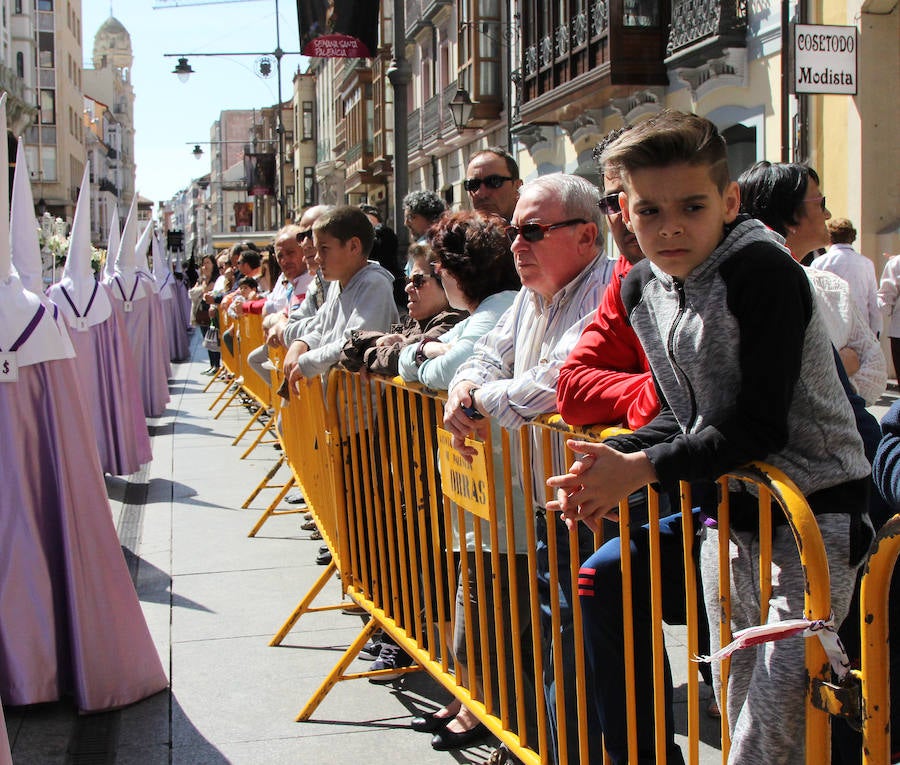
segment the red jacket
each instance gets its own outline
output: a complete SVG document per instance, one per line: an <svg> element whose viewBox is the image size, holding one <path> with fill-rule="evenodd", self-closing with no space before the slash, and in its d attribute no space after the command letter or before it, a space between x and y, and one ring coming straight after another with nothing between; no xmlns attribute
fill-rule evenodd
<svg viewBox="0 0 900 765"><path fill-rule="evenodd" d="M627 320L620 293L622 282L632 265L621 256L615 266L613 277L604 293L595 317L586 328L560 370L557 392L558 410L565 421L573 426L596 425L623 425L631 429L636 429L650 422L659 411L659 403L646 356L638 339Z"/></svg>

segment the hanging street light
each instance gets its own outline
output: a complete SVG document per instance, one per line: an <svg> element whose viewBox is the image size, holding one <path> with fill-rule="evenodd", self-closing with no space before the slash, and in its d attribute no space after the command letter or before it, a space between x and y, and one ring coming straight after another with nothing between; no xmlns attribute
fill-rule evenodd
<svg viewBox="0 0 900 765"><path fill-rule="evenodd" d="M474 109L474 105L467 90L460 87L448 105L454 124L458 131L466 130Z"/></svg>
<svg viewBox="0 0 900 765"><path fill-rule="evenodd" d="M195 144L192 153L195 159L200 160L202 157L204 152L203 151L199 144Z"/></svg>
<svg viewBox="0 0 900 765"><path fill-rule="evenodd" d="M180 82L187 83L190 76L194 71L188 62L187 57L179 57L176 65L172 71L173 74L176 74Z"/></svg>

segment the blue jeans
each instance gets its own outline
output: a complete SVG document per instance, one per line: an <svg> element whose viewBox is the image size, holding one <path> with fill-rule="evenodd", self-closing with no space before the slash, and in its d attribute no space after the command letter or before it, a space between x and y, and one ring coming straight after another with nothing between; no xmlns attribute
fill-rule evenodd
<svg viewBox="0 0 900 765"><path fill-rule="evenodd" d="M578 763L578 733L580 725L587 728L591 763L602 763L600 729L600 722L596 714L596 707L590 703L590 686L588 686L587 720L579 720L576 699L575 634L572 610L572 583L569 571L570 563L569 532L558 514L553 512L549 517L538 514L535 524L537 577L540 612L540 629L543 663L543 683L547 710L551 748L549 762ZM565 715L568 750L560 756L558 748L557 712L555 670L552 657L553 643L562 640ZM556 524L557 555L553 563L558 571L561 633L554 636L551 615L550 562L547 541L547 520ZM578 524L579 549L571 554L582 560L594 550L594 535L582 524Z"/></svg>
<svg viewBox="0 0 900 765"><path fill-rule="evenodd" d="M582 608L584 641L589 675L588 692L604 735L604 743L613 763L626 763L628 759L625 694L624 637L620 538L607 542L582 564L579 579L579 595ZM652 644L652 623L650 605L650 564L649 525L632 529L630 545L631 553L636 714L639 763L656 762L654 734ZM686 619L684 583L684 561L681 513L676 513L659 520L663 618L668 624L684 624ZM681 752L674 740L674 726L672 718L672 681L668 658L664 654L667 762L677 765L684 762ZM708 652L708 627L701 598L698 604L699 644L700 653ZM700 511L694 511L695 525ZM696 563L696 548L692 556Z"/></svg>

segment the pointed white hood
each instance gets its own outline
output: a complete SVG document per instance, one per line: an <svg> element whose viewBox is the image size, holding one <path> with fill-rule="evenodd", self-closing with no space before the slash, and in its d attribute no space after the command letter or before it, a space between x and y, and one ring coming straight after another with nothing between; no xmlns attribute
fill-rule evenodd
<svg viewBox="0 0 900 765"><path fill-rule="evenodd" d="M135 263L137 270L141 277L153 292L158 292L158 287L148 261L148 257L154 233L154 228L152 220L146 226L143 230L137 243L135 251Z"/></svg>
<svg viewBox="0 0 900 765"><path fill-rule="evenodd" d="M164 300L172 299L174 296L173 284L174 278L159 235L155 233L152 238L153 270L154 277L160 297Z"/></svg>
<svg viewBox="0 0 900 765"><path fill-rule="evenodd" d="M110 202L110 223L106 257L103 274L103 279L104 283L108 283L115 276L115 266L121 237L118 211L118 207L114 202Z"/></svg>
<svg viewBox="0 0 900 765"><path fill-rule="evenodd" d="M12 192L10 229L11 235L12 262L22 282L27 289L37 294L44 295L42 271L41 251L35 215L35 208L22 137L18 141L15 171Z"/></svg>
<svg viewBox="0 0 900 765"><path fill-rule="evenodd" d="M91 227L89 169L89 162L85 168L70 237L68 254L61 281L50 288L50 297L59 307L69 326L82 330L109 319L112 310L108 293L95 278L91 265L91 254L90 233Z"/></svg>
<svg viewBox="0 0 900 765"><path fill-rule="evenodd" d="M136 257L137 237L137 197L135 193L120 240L115 261L115 274L109 282L112 294L115 300L123 302L130 302L139 300L152 292L146 281L139 276Z"/></svg>
<svg viewBox="0 0 900 765"><path fill-rule="evenodd" d="M46 361L74 357L74 350L67 334L61 331L54 319L51 304L40 296L26 289L12 265L9 216L10 206L6 184L0 184L0 354L0 376L1 384L13 384L11 374L15 366L22 367ZM6 93L0 96L0 136L5 136L7 131L6 104ZM4 139L0 144L0 167L8 167L9 161L7 143ZM34 213L33 206L30 212L35 241L37 237L34 227Z"/></svg>

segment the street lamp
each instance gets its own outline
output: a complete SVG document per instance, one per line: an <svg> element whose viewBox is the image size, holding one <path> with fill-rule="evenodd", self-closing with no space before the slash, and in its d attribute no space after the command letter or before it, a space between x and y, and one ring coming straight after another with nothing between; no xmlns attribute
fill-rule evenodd
<svg viewBox="0 0 900 765"><path fill-rule="evenodd" d="M200 160L204 153L199 144L195 144L192 153L195 159Z"/></svg>
<svg viewBox="0 0 900 765"><path fill-rule="evenodd" d="M280 217L279 225L283 226L285 222L285 185L284 181L285 165L282 80L281 58L285 55L303 55L298 51L283 51L280 44L279 0L275 0L276 47L274 51L252 52L186 53L164 54L165 57L175 57L179 60L172 72L177 75L180 81L186 83L190 75L194 72L187 60L187 56L251 56L264 57L259 60L258 71L262 77L267 77L271 72L271 63L268 57L274 57L276 63L277 83L277 126L279 157L279 196L278 201ZM199 158L195 150L194 155Z"/></svg>
<svg viewBox="0 0 900 765"><path fill-rule="evenodd" d="M466 129L471 118L474 109L474 105L467 90L463 88L459 88L453 98L448 105L456 130L461 131Z"/></svg>
<svg viewBox="0 0 900 765"><path fill-rule="evenodd" d="M176 74L180 82L187 83L190 76L194 71L188 62L186 57L179 57L178 62L171 73Z"/></svg>

